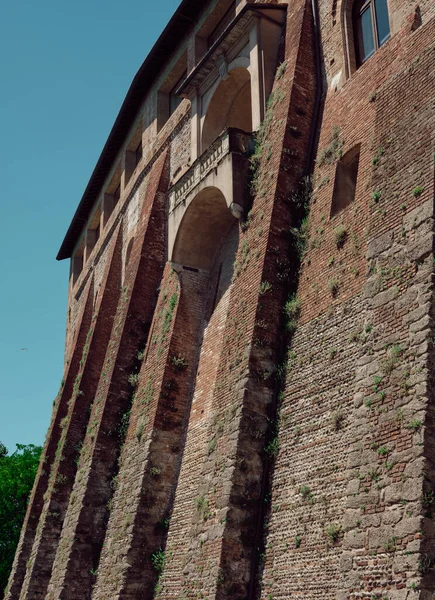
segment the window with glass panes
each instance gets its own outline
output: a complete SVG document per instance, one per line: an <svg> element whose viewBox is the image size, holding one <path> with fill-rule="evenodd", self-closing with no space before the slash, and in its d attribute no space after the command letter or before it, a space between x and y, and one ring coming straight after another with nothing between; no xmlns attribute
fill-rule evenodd
<svg viewBox="0 0 435 600"><path fill-rule="evenodd" d="M359 66L371 57L390 37L390 31L387 0L360 0L354 3L353 21L354 21L357 61Z"/></svg>

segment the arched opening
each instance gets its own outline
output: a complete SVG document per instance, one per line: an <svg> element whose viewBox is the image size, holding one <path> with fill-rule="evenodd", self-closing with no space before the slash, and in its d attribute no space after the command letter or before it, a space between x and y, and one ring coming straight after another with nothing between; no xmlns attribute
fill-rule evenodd
<svg viewBox="0 0 435 600"><path fill-rule="evenodd" d="M252 110L250 73L245 67L236 67L228 74L227 78L221 81L214 94L208 107L202 130L202 151L205 151L224 130L229 127L238 128L247 132L252 132Z"/></svg>
<svg viewBox="0 0 435 600"><path fill-rule="evenodd" d="M229 210L224 196L218 188L212 187L207 187L198 194L189 205L179 227L174 246L172 258L173 262L192 268L207 270L211 269L217 252L231 227L236 221Z"/></svg>

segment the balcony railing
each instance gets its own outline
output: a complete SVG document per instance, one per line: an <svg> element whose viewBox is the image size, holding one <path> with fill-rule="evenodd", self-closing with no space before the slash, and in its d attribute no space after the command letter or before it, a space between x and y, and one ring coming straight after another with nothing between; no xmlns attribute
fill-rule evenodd
<svg viewBox="0 0 435 600"><path fill-rule="evenodd" d="M170 213L177 208L180 204L185 203L186 199L195 187L202 181L227 157L231 154L248 155L253 150L253 138L252 134L233 128L227 128L212 144L193 164L187 172L172 187L169 191L170 199Z"/></svg>

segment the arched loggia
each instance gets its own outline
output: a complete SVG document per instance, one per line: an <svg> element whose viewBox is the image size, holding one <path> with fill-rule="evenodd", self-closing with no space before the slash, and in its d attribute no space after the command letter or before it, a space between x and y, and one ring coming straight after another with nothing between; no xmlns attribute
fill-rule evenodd
<svg viewBox="0 0 435 600"><path fill-rule="evenodd" d="M252 132L252 112L251 89L251 80L249 71L244 67L237 67L230 71L227 77L218 86L207 108L206 114L202 129L202 149L204 152L226 128L232 127L240 129L247 132Z"/></svg>
<svg viewBox="0 0 435 600"><path fill-rule="evenodd" d="M209 271L213 268L215 258L229 231L237 222L230 211L223 193L217 187L206 187L192 201L188 207L179 227L173 250L172 261L181 265Z"/></svg>

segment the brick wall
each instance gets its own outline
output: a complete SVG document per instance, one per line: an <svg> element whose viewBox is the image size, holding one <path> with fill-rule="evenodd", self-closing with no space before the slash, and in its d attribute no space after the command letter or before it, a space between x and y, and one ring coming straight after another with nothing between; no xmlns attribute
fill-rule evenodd
<svg viewBox="0 0 435 600"><path fill-rule="evenodd" d="M417 591L422 600L432 598L435 588L432 566L435 554L432 518L434 472L432 408L434 129L434 1L422 0L418 7L402 0L388 0L393 38L356 72L352 67L345 34L345 3L319 0L321 52L325 92L317 120L318 146L310 199L307 240L301 266L294 245L294 230L302 215L295 191L308 171L316 95L315 38L310 0L296 0L289 5L274 88L257 141L258 161L253 183L252 210L222 238L210 273L166 264L167 187L190 163L189 101L184 101L156 137L148 128L143 160L71 294L64 383L54 406L53 418L11 577L7 600L105 598L273 600L280 598L401 600ZM361 145L355 200L331 218L331 205L338 159L357 145ZM286 330L284 308L288 296L296 293L302 310L295 332ZM203 15L218 15L220 9L210 5ZM142 113L152 110L152 98L147 98Z"/></svg>
<svg viewBox="0 0 435 600"><path fill-rule="evenodd" d="M432 462L424 456L431 443L431 426L426 412L431 396L428 378L432 324L433 166L431 139L433 135L433 49L429 46L434 32L433 20L414 32L404 30L350 78L340 91L329 90L325 103L315 178L315 196L311 205L309 242L297 291L302 304L302 317L290 349L289 369L280 415L279 451L274 473L262 585L262 598L377 598L400 599L421 588L421 598L432 597L431 559L430 491L433 485ZM330 217L336 162L321 164L321 151L331 143L333 126L337 126L342 153L361 143L361 152L355 201L335 217ZM348 234L343 247L337 249L336 231L342 225ZM333 297L330 282L335 278L339 290Z"/></svg>

